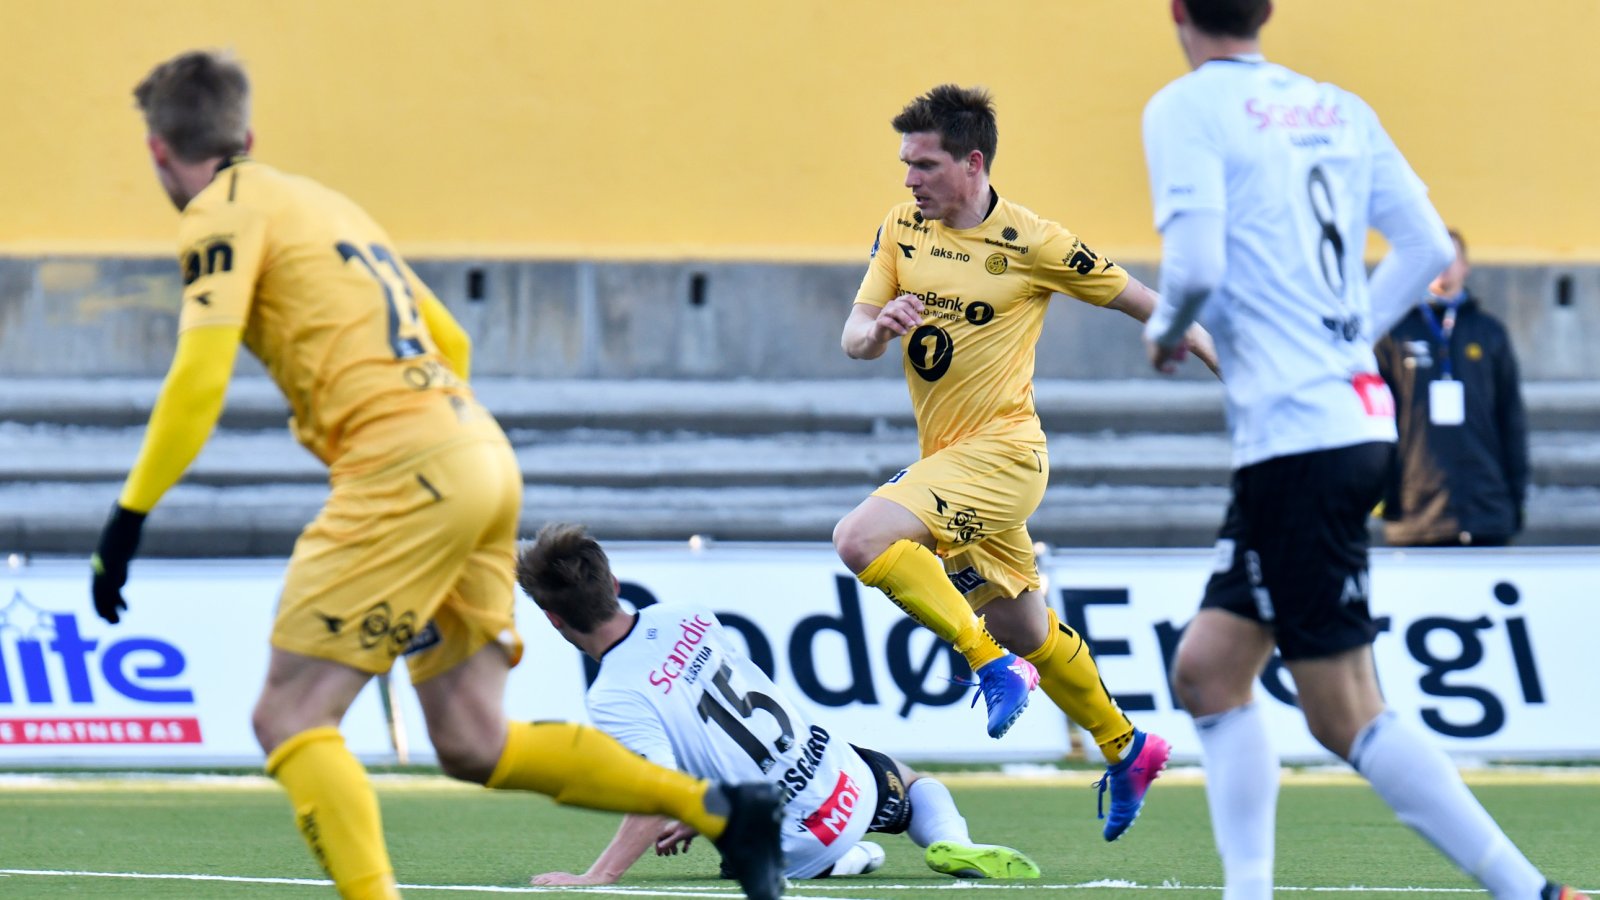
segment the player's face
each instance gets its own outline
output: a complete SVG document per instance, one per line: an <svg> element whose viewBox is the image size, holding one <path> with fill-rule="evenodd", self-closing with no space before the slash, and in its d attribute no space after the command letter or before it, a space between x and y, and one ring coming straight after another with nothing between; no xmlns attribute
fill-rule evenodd
<svg viewBox="0 0 1600 900"><path fill-rule="evenodd" d="M908 167L904 185L911 189L917 206L924 219L933 220L942 219L962 206L972 189L973 172L970 161L957 160L942 148L939 134L935 132L913 132L903 136L900 159Z"/></svg>
<svg viewBox="0 0 1600 900"><path fill-rule="evenodd" d="M179 211L183 210L192 197L186 192L182 186L174 165L174 158L169 147L158 137L151 135L147 137L147 146L149 150L153 167L158 180L171 201Z"/></svg>

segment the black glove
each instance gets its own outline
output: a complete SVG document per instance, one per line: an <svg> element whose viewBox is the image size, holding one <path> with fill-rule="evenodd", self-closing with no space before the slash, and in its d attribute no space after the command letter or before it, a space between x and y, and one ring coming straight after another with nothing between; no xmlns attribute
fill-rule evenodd
<svg viewBox="0 0 1600 900"><path fill-rule="evenodd" d="M102 531L97 548L90 561L92 569L91 592L96 612L108 622L115 625L119 620L119 611L128 609L120 591L127 580L129 564L137 549L146 515L123 508L120 504L115 506Z"/></svg>

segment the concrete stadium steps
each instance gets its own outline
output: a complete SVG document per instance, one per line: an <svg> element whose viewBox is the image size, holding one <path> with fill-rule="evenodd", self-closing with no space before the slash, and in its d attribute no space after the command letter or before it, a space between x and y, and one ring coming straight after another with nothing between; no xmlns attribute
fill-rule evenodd
<svg viewBox="0 0 1600 900"><path fill-rule="evenodd" d="M634 487L687 487L877 485L917 458L915 432L887 427L873 431L833 432L782 432L736 435L683 431L664 432L579 429L556 432L511 428L510 432L526 481L548 485ZM1228 440L1220 434L1126 434L1104 431L1092 435L1049 433L1051 484L1165 486L1227 485L1230 473ZM0 482L120 482L136 457L143 430L0 423ZM213 436L184 479L189 485L325 484L327 470L282 429L220 432ZM1534 482L1551 487L1600 486L1600 432L1535 432L1531 448Z"/></svg>
<svg viewBox="0 0 1600 900"><path fill-rule="evenodd" d="M525 535L552 521L582 521L605 540L682 540L697 533L722 541L826 541L836 520L864 497L867 491L856 487L619 488L532 485L525 490L523 520ZM287 555L302 527L314 517L326 495L326 488L305 484L217 488L183 484L168 494L146 529L141 555L178 557ZM1099 547L1199 547L1213 542L1228 498L1224 487L1153 488L1149 487L1071 486L1051 488L1029 525L1035 539L1062 546ZM0 484L0 551L88 556L118 486L105 484ZM1528 530L1521 542L1527 545L1595 544L1600 536L1600 488L1536 489L1530 494Z"/></svg>
<svg viewBox="0 0 1600 900"><path fill-rule="evenodd" d="M835 521L917 454L904 383L894 380L778 382L546 381L487 379L475 385L480 396L508 428L526 476L525 531L551 520L586 521L602 538L678 540L697 533L723 540L827 540ZM1031 523L1036 539L1076 546L1205 546L1212 541L1226 502L1229 461L1217 384L1151 381L1039 383L1036 398L1051 441L1051 490ZM159 383L154 380L18 380L0 380L0 552L87 554L135 454ZM169 494L148 527L143 553L180 556L285 554L326 496L325 469L287 435L285 406L271 383L244 378L232 387L225 419L181 485ZM1525 544L1600 544L1600 384L1528 384L1535 480Z"/></svg>
<svg viewBox="0 0 1600 900"><path fill-rule="evenodd" d="M554 430L588 428L634 431L683 430L741 434L768 431L855 431L914 426L904 384L899 379L744 381L620 380L547 380L488 378L474 380L474 391L508 429ZM1046 429L1051 432L1222 433L1224 422L1221 384L1213 382L1152 379L1104 381L1042 380L1035 384L1036 406ZM146 378L0 378L0 423L127 427L144 426L160 380ZM1600 430L1600 382L1530 382L1523 387L1533 430ZM230 386L222 429L274 429L284 426L288 409L273 384L264 378L239 378Z"/></svg>

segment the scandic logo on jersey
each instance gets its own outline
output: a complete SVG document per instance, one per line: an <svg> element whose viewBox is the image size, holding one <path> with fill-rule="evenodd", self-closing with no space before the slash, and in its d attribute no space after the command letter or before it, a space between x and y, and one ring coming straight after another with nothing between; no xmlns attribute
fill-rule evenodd
<svg viewBox="0 0 1600 900"><path fill-rule="evenodd" d="M832 794L819 808L802 820L802 824L825 846L829 846L842 835L847 828L860 797L860 787L845 773L841 772Z"/></svg>
<svg viewBox="0 0 1600 900"><path fill-rule="evenodd" d="M1337 106L1325 106L1320 103L1310 106L1267 103L1251 98L1245 103L1245 111L1255 122L1258 131L1273 126L1291 129L1314 128L1320 129L1337 127L1345 125Z"/></svg>
<svg viewBox="0 0 1600 900"><path fill-rule="evenodd" d="M658 669L652 669L648 676L650 684L662 687L662 694L670 693L674 681L684 676L686 683L693 683L711 655L710 647L702 647L698 652L694 649L704 641L707 632L713 624L697 614L693 618L680 620L681 636L674 644Z"/></svg>

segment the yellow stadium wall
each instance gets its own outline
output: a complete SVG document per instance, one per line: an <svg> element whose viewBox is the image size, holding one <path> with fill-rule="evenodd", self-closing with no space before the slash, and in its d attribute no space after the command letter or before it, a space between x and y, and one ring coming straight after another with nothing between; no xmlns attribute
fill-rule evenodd
<svg viewBox="0 0 1600 900"><path fill-rule="evenodd" d="M1138 124L1144 100L1184 68L1163 0L1020 0L1000 3L713 0L579 2L443 0L5 0L0 25L0 101L7 139L0 141L0 254L166 254L175 219L150 175L129 90L152 63L195 45L230 47L248 63L256 84L257 157L329 182L368 206L412 256L837 261L861 259L884 209L904 196L889 119L906 99L938 82L984 83L995 92L1002 120L994 182L1005 193L1081 232L1105 251L1133 260L1155 257ZM1594 61L1600 2L1551 0L1518 10L1486 0L1283 0L1266 34L1268 57L1365 95L1425 180L1446 219L1466 231L1479 262L1600 261L1600 68Z"/></svg>

